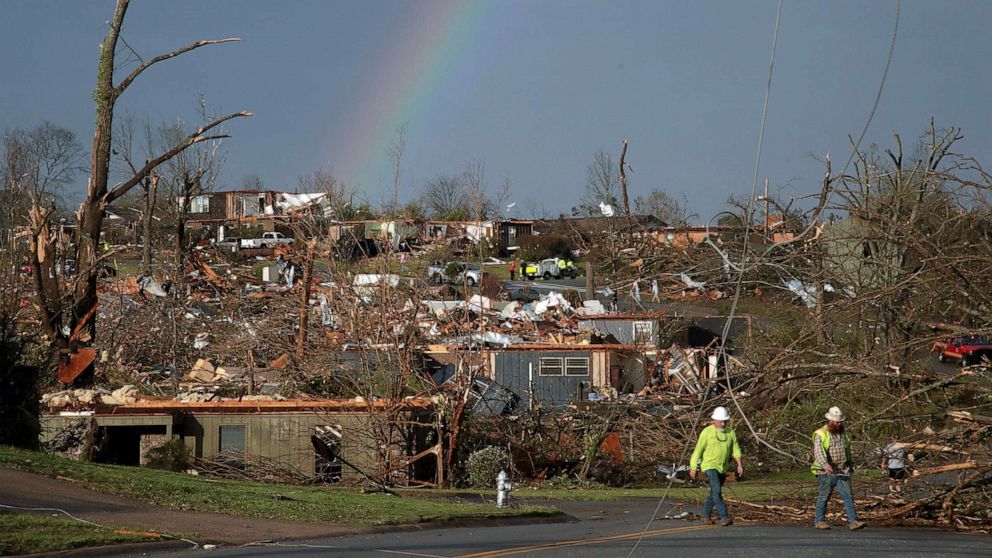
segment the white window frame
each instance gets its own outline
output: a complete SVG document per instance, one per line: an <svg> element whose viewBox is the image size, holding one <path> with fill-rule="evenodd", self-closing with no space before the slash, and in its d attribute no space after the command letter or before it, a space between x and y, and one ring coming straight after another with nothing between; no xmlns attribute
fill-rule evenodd
<svg viewBox="0 0 992 558"><path fill-rule="evenodd" d="M192 198L190 206L190 213L209 213L210 199L208 195L199 195Z"/></svg>
<svg viewBox="0 0 992 558"><path fill-rule="evenodd" d="M560 377L564 375L564 361L562 357L541 357L539 361L539 376ZM557 372L548 372L545 370L557 370Z"/></svg>
<svg viewBox="0 0 992 558"><path fill-rule="evenodd" d="M637 342L647 342L653 339L654 329L654 323L651 321L634 321L632 324L633 339ZM639 330L646 327L647 331L645 332ZM647 333L642 338L643 333Z"/></svg>
<svg viewBox="0 0 992 558"><path fill-rule="evenodd" d="M590 372L590 361L589 357L566 357L564 360L564 368L565 376L589 376Z"/></svg>

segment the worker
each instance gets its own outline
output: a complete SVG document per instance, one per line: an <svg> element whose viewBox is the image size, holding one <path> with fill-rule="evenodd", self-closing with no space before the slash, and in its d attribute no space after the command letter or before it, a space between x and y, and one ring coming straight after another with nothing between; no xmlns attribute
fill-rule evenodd
<svg viewBox="0 0 992 558"><path fill-rule="evenodd" d="M510 278L511 281L515 280L516 266L515 262L511 261L508 266Z"/></svg>
<svg viewBox="0 0 992 558"><path fill-rule="evenodd" d="M559 278L564 278L566 271L566 261L562 258L558 258L557 264L558 270L558 274Z"/></svg>
<svg viewBox="0 0 992 558"><path fill-rule="evenodd" d="M819 489L815 512L815 529L830 529L830 525L825 520L826 505L835 488L843 498L849 530L863 529L867 524L858 520L851 488L851 476L853 472L853 465L850 448L851 440L844 427L845 418L840 408L833 405L825 415L827 423L813 433L812 440L814 461L810 469L818 478Z"/></svg>
<svg viewBox="0 0 992 558"><path fill-rule="evenodd" d="M732 456L736 463L736 473L738 478L743 477L742 455L735 431L727 425L731 417L724 406L715 408L711 416L711 424L702 430L690 459L690 478L695 479L699 469L707 476L710 484L710 493L705 501L702 514L707 523L713 524L710 514L715 506L720 518L722 527L734 524L722 496L722 487L726 479L727 464Z"/></svg>
<svg viewBox="0 0 992 558"><path fill-rule="evenodd" d="M890 438L890 443L882 449L882 456L881 467L882 471L887 473L889 480L889 488L890 492L901 492L901 485L900 481L909 477L905 466L906 456L906 451L904 445L899 442L897 437L894 436Z"/></svg>

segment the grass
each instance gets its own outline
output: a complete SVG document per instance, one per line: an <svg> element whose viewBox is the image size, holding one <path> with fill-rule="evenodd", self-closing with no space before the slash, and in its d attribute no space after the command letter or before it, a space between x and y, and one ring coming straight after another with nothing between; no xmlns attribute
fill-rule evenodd
<svg viewBox="0 0 992 558"><path fill-rule="evenodd" d="M159 537L103 528L75 521L67 518L21 513L12 513L0 511L0 555L14 555L49 552L95 546L99 546L132 542L146 542L158 540Z"/></svg>
<svg viewBox="0 0 992 558"><path fill-rule="evenodd" d="M808 469L773 473L764 473L741 482L730 482L725 485L724 491L725 497L759 503L779 502L814 496L817 492L816 480ZM616 488L592 484L560 485L550 483L516 487L512 496L523 499L544 500L598 501L605 502L634 498L646 498L659 499L666 491L666 485L642 488ZM708 485L703 480L698 486L687 487L677 482L667 493L667 498L673 501L702 503L708 494ZM466 496L482 494L494 497L494 490L446 490L430 492L434 494L462 495Z"/></svg>
<svg viewBox="0 0 992 558"><path fill-rule="evenodd" d="M436 499L413 497L397 497L379 493L363 494L358 489L346 487L316 487L221 480L142 468L115 466L80 462L40 453L0 446L0 466L48 476L72 479L87 488L141 502L177 510L220 513L247 517L356 525L385 525L406 524L437 520L518 516L544 516L556 514L554 509L529 506L513 509L498 509L491 505L457 503Z"/></svg>

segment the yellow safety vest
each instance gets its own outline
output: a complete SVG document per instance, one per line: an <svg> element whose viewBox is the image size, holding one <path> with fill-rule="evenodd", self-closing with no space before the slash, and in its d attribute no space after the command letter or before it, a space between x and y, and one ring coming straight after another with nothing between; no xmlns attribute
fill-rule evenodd
<svg viewBox="0 0 992 558"><path fill-rule="evenodd" d="M813 432L812 440L813 444L820 443L825 455L829 457L830 437L828 429L825 425ZM851 440L850 436L845 432L843 436L845 451L845 458L846 462L851 462L851 454L850 450ZM814 475L823 469L818 465L814 459L811 467L811 471Z"/></svg>

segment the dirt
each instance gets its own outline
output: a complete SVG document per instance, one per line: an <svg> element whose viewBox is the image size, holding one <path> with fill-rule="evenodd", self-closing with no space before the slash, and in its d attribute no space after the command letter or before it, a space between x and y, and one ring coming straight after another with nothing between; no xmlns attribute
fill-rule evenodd
<svg viewBox="0 0 992 558"><path fill-rule="evenodd" d="M74 483L18 471L0 468L0 504L28 508L56 508L64 510L76 517L111 527L163 533L178 533L192 535L198 543L242 544L255 541L311 538L377 532L380 528L248 518L209 513L174 511L89 490Z"/></svg>

